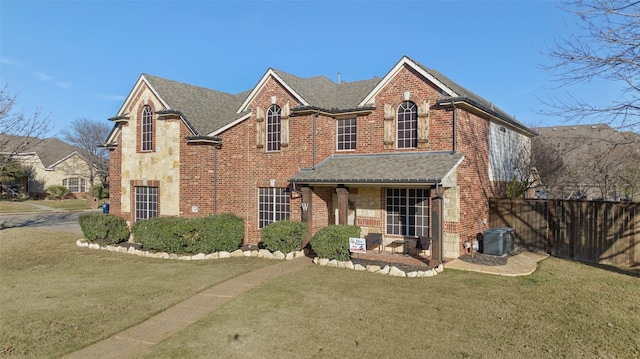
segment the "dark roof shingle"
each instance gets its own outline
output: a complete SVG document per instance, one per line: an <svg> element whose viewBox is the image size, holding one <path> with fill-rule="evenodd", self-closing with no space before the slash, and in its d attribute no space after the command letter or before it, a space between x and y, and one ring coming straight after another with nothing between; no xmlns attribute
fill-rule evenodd
<svg viewBox="0 0 640 359"><path fill-rule="evenodd" d="M290 179L291 182L304 183L351 184L384 183L403 184L428 183L433 184L441 181L463 158L463 154L411 152L411 153L375 154L345 155L334 155L326 159L316 166L315 170L309 169L302 169Z"/></svg>
<svg viewBox="0 0 640 359"><path fill-rule="evenodd" d="M247 96L248 92L244 92L239 94L234 95L218 91L165 79L147 74L143 74L149 83L162 99L167 102L171 110L179 111L184 114L188 123L190 124L197 135L206 135L225 126L244 115L236 113L241 103Z"/></svg>

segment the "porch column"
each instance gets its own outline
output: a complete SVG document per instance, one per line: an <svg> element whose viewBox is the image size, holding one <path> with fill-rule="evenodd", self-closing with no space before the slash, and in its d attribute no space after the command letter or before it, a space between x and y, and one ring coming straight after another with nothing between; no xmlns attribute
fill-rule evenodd
<svg viewBox="0 0 640 359"><path fill-rule="evenodd" d="M442 263L442 252L443 238L442 234L443 218L443 214L442 209L444 201L442 197L433 196L431 201L432 207L432 226L431 257L429 261L429 266L434 267Z"/></svg>
<svg viewBox="0 0 640 359"><path fill-rule="evenodd" d="M348 219L348 199L349 189L344 187L337 187L336 190L337 196L338 220L338 224L347 224L348 222L347 217Z"/></svg>
<svg viewBox="0 0 640 359"><path fill-rule="evenodd" d="M301 188L302 196L302 222L306 223L307 227L307 233L302 243L302 248L305 248L308 244L313 234L313 226L312 203L313 191L309 186L305 186Z"/></svg>

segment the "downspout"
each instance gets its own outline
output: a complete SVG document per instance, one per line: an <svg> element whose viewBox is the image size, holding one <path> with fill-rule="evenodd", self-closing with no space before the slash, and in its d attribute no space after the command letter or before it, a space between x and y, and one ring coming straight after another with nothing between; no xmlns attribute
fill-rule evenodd
<svg viewBox="0 0 640 359"><path fill-rule="evenodd" d="M453 154L457 153L457 124L456 109L454 100L451 101L453 112L453 147L452 152Z"/></svg>
<svg viewBox="0 0 640 359"><path fill-rule="evenodd" d="M214 146L214 154L213 152L214 157L213 178L213 215L217 215L217 150L221 147L221 143L215 143Z"/></svg>
<svg viewBox="0 0 640 359"><path fill-rule="evenodd" d="M438 198L440 203L439 202L440 208L440 214L439 223L440 221L439 229L440 233L439 237L440 243L440 258L444 264L444 261L444 225L444 199L442 195L439 191L439 186L440 182L436 182L436 198Z"/></svg>
<svg viewBox="0 0 640 359"><path fill-rule="evenodd" d="M316 168L316 158L317 146L316 142L317 134L316 123L318 115L318 111L316 111L313 116L313 165L313 170L317 169Z"/></svg>

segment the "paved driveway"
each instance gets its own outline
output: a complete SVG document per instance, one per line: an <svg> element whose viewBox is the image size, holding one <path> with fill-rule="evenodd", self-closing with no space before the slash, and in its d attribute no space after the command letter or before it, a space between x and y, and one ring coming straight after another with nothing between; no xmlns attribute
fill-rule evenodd
<svg viewBox="0 0 640 359"><path fill-rule="evenodd" d="M57 212L22 214L13 214L0 216L0 229L20 227L35 227L49 230L69 232L82 234L78 221L79 214L95 212L96 213L99 211L83 211L77 212L55 211Z"/></svg>

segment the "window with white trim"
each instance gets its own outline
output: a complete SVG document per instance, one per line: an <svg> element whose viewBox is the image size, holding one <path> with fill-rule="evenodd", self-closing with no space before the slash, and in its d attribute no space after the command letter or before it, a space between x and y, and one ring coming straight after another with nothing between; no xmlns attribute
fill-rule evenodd
<svg viewBox="0 0 640 359"><path fill-rule="evenodd" d="M141 151L153 151L153 130L152 111L150 106L144 106L142 111L141 132Z"/></svg>
<svg viewBox="0 0 640 359"><path fill-rule="evenodd" d="M356 143L357 123L356 118L349 118L345 119L337 119L337 151L356 150Z"/></svg>
<svg viewBox="0 0 640 359"><path fill-rule="evenodd" d="M68 179L63 179L62 184L62 186L68 188L70 193L82 193L87 192L86 187L86 180L81 178L66 178Z"/></svg>
<svg viewBox="0 0 640 359"><path fill-rule="evenodd" d="M276 105L272 105L267 112L266 129L266 139L267 151L281 151L281 108Z"/></svg>
<svg viewBox="0 0 640 359"><path fill-rule="evenodd" d="M135 221L142 220L158 217L159 211L159 204L158 187L140 186L135 186Z"/></svg>
<svg viewBox="0 0 640 359"><path fill-rule="evenodd" d="M290 211L290 196L287 188L280 188L271 187L267 188L259 188L259 229L269 224L277 221L289 219Z"/></svg>
<svg viewBox="0 0 640 359"><path fill-rule="evenodd" d="M410 236L429 236L430 218L430 193L429 189L407 189L391 188L386 190L386 230L387 234Z"/></svg>
<svg viewBox="0 0 640 359"><path fill-rule="evenodd" d="M417 107L415 103L410 101L403 101L398 110L397 123L397 148L416 148L418 143L417 138Z"/></svg>

